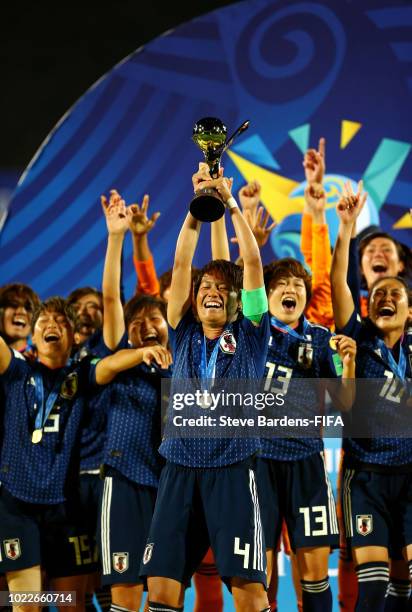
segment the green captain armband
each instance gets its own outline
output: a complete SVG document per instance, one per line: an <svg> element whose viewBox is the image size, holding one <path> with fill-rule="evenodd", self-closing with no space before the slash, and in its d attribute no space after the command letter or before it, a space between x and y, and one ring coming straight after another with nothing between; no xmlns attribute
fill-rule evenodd
<svg viewBox="0 0 412 612"><path fill-rule="evenodd" d="M257 289L251 290L242 290L242 298L243 312L244 316L253 322L260 323L262 317L268 310L268 302L265 288L264 286Z"/></svg>

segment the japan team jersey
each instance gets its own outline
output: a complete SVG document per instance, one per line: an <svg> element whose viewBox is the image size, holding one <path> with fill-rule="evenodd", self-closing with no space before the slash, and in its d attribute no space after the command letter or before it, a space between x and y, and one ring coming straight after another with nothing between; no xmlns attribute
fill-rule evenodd
<svg viewBox="0 0 412 612"><path fill-rule="evenodd" d="M411 464L412 472L412 438L384 438L382 434L380 414L391 419L392 423L396 423L397 413L401 406L401 397L399 393L404 385L385 357L385 349L378 330L369 319L361 320L355 311L341 332L356 339L358 345L356 360L356 378L381 379L382 384L367 387L368 394L366 398L364 393L357 389L356 398L352 411L356 423L357 414L361 415L367 410L370 415L368 422L371 438L344 438L343 447L349 462L352 458L361 463L374 464L386 466L397 466ZM398 344L398 359L394 357L397 362L402 351L404 357L405 369L405 380L411 378L412 349L412 330L409 330Z"/></svg>
<svg viewBox="0 0 412 612"><path fill-rule="evenodd" d="M306 319L302 318L296 331L301 337L300 339L292 335L281 323L278 327L272 320L265 372L266 383L265 389L274 393L283 393L285 400L285 408L289 405L303 408L304 414L298 416L312 417L320 414L323 406L323 397L319 393L320 385L302 384L297 383L294 379L337 378L341 373L341 362L339 356L330 346L329 341L332 336L331 332L322 326L309 323ZM321 438L282 438L274 437L270 439L262 439L262 456L271 459L285 461L296 461L317 453L323 450L323 442ZM284 415L284 407L279 411Z"/></svg>
<svg viewBox="0 0 412 612"><path fill-rule="evenodd" d="M103 459L104 464L115 468L130 480L138 484L157 487L159 475L165 462L158 452L161 439L161 378L170 378L171 373L165 370L161 370L155 365L148 366L144 362L138 366L117 376L115 380L110 386L110 394L108 398L107 428Z"/></svg>
<svg viewBox="0 0 412 612"><path fill-rule="evenodd" d="M97 471L103 462L103 451L105 442L106 430L106 410L110 400L110 386L106 386L98 387L92 395L88 399L88 408L82 423L80 447L80 471ZM107 347L104 342L102 330L98 330L80 347L75 356L75 360L80 361L84 359L104 358L114 352ZM125 333L116 349L117 350L128 348L127 334Z"/></svg>
<svg viewBox="0 0 412 612"><path fill-rule="evenodd" d="M78 472L78 464L74 465L76 456L75 447L78 446L81 420L83 415L87 392L95 383L95 369L87 359L79 363L73 362L64 369L64 377L62 369L52 370L40 363L34 363L16 358L13 354L9 367L0 378L5 397L3 420L3 438L0 462L0 482L14 496L24 501L39 504L55 504L65 500L65 489L69 474ZM32 443L32 436L39 408L36 390L36 378L38 374L42 376L45 400L61 376L62 382L52 410L44 426L42 440L38 443Z"/></svg>
<svg viewBox="0 0 412 612"><path fill-rule="evenodd" d="M224 333L230 338L234 338L233 349L225 351L219 338L205 341L208 361L217 343L220 343L217 355L215 370L215 378L248 379L258 379L262 378L266 361L266 355L269 336L269 319L267 313L264 314L258 327L242 316L234 322L226 325ZM168 438L163 441L158 451L171 462L191 467L221 467L239 462L257 452L261 446L258 438L229 438L220 439L208 438L200 439ZM196 321L190 308L175 329L169 328L169 338L173 354L173 381L181 379L201 379L200 370L204 340L202 325ZM205 411L199 410L199 414Z"/></svg>

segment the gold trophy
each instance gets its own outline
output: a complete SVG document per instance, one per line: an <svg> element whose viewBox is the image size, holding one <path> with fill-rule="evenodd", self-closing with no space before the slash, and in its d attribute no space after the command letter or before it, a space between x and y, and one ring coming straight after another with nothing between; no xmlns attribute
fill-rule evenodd
<svg viewBox="0 0 412 612"><path fill-rule="evenodd" d="M195 143L203 152L205 160L209 167L212 178L218 178L221 158L223 154L231 145L236 137L237 137L249 127L249 120L245 121L232 135L229 139L226 139L227 129L221 120L217 118L207 117L198 121L194 126L192 139ZM217 220L223 216L225 209L224 204L219 194L216 189L207 187L198 189L190 205L190 212L196 219L206 222L212 222Z"/></svg>

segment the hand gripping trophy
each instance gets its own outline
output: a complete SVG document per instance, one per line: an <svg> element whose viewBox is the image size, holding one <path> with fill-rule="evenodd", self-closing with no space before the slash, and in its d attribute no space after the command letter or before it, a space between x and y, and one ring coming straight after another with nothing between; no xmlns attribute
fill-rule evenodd
<svg viewBox="0 0 412 612"><path fill-rule="evenodd" d="M217 118L208 117L198 120L194 127L192 139L195 143L203 152L205 160L209 167L212 178L218 178L221 158L223 154L231 145L236 138L249 127L249 121L245 121L232 135L229 139L226 139L227 129L221 120ZM215 221L223 216L225 208L223 203L216 189L206 187L198 190L190 205L190 211L193 216L200 221L211 222Z"/></svg>

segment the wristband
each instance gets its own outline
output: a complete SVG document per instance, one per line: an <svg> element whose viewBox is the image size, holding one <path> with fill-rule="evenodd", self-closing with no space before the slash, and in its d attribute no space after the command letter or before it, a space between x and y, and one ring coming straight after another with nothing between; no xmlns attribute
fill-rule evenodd
<svg viewBox="0 0 412 612"><path fill-rule="evenodd" d="M229 209L230 210L238 207L238 205L234 197L232 195L225 203L225 207Z"/></svg>

